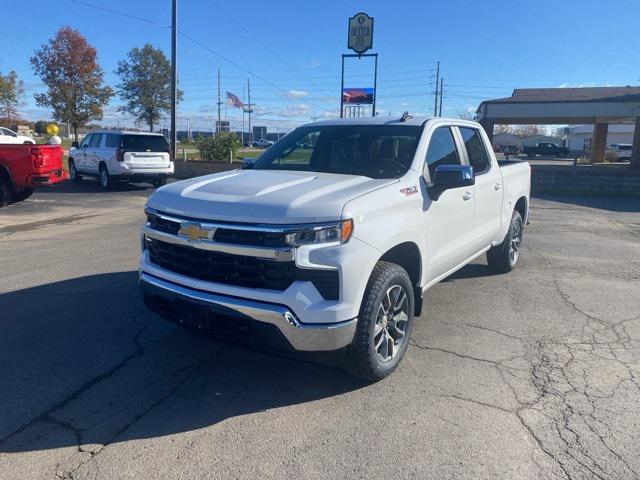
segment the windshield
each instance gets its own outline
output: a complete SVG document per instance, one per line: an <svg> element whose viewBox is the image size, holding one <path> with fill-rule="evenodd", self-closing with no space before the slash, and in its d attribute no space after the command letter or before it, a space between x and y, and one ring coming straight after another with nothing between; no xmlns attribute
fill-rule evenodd
<svg viewBox="0 0 640 480"><path fill-rule="evenodd" d="M273 170L294 170L367 176L371 178L397 178L406 173L412 162L420 136L421 126L389 125L334 125L332 126L317 126L299 127L285 136L257 159L254 168Z"/></svg>
<svg viewBox="0 0 640 480"><path fill-rule="evenodd" d="M156 135L122 135L122 147L124 150L137 151L148 151L165 152L169 151L169 146L164 136Z"/></svg>

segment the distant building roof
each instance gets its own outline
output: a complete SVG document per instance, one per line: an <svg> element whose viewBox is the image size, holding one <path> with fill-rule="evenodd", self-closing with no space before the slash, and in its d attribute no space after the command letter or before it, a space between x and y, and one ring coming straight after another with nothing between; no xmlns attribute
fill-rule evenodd
<svg viewBox="0 0 640 480"><path fill-rule="evenodd" d="M535 103L542 102L546 103L551 102L607 102L636 101L640 101L640 86L626 86L624 87L591 87L569 88L534 88L514 89L511 97L496 99L487 101L486 103Z"/></svg>

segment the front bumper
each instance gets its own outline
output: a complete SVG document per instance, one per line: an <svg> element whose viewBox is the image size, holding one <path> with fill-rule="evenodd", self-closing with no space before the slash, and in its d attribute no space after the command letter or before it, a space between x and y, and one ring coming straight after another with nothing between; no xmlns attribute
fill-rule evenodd
<svg viewBox="0 0 640 480"><path fill-rule="evenodd" d="M224 336L231 336L233 340L243 336L262 346L306 352L335 351L347 346L352 342L355 333L357 318L337 323L301 323L295 313L285 306L196 290L173 283L142 272L140 276L140 285L145 298L145 303L149 309L173 321ZM283 342L278 342L278 336L269 335L275 329Z"/></svg>

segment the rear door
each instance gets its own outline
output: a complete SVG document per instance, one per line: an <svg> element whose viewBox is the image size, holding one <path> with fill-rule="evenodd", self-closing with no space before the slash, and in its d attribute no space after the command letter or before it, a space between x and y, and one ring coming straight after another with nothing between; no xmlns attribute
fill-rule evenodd
<svg viewBox="0 0 640 480"><path fill-rule="evenodd" d="M158 135L126 134L122 134L122 150L124 153L124 161L127 166L132 169L155 169L168 168L170 164L169 146L164 136Z"/></svg>
<svg viewBox="0 0 640 480"><path fill-rule="evenodd" d="M475 211L473 233L474 250L477 252L487 247L497 237L501 224L501 212L503 193L502 176L497 162L493 161L487 148L488 143L484 140L483 132L476 128L462 126L458 127L464 146L464 151L468 163L473 167L475 180L474 190L475 198L474 207Z"/></svg>
<svg viewBox="0 0 640 480"><path fill-rule="evenodd" d="M443 192L437 201L429 201L426 206L427 248L429 275L429 280L439 277L451 270L473 255L472 228L474 221L474 208L473 187L460 188L447 190ZM428 181L433 177L436 167L442 165L460 165L464 163L459 144L456 140L456 133L449 125L435 128L427 146L425 175Z"/></svg>

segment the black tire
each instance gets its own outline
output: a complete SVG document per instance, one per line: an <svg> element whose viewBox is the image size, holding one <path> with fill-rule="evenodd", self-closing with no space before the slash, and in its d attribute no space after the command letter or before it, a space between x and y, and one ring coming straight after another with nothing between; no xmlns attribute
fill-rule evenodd
<svg viewBox="0 0 640 480"><path fill-rule="evenodd" d="M163 177L162 178L158 178L156 179L152 182L154 187L157 188L158 188L167 184L167 178Z"/></svg>
<svg viewBox="0 0 640 480"><path fill-rule="evenodd" d="M13 189L10 179L0 171L0 208L5 206L10 202L12 197Z"/></svg>
<svg viewBox="0 0 640 480"><path fill-rule="evenodd" d="M519 258L520 248L522 243L524 228L524 223L521 214L517 211L513 211L509 229L502 243L493 247L488 251L486 256L489 267L495 271L501 273L508 273L515 267Z"/></svg>
<svg viewBox="0 0 640 480"><path fill-rule="evenodd" d="M34 189L29 187L21 187L19 188L14 190L12 194L11 202L18 202L23 201L30 197L34 192Z"/></svg>
<svg viewBox="0 0 640 480"><path fill-rule="evenodd" d="M75 183L80 183L82 180L82 176L78 173L77 168L73 159L69 159L68 164L70 180Z"/></svg>
<svg viewBox="0 0 640 480"><path fill-rule="evenodd" d="M362 303L353 342L347 349L344 367L351 374L362 379L373 382L380 380L393 372L401 361L407 349L412 328L414 311L414 292L410 278L406 271L397 264L382 261L377 263L368 282ZM405 314L407 320L401 320L400 312ZM398 287L404 294L404 302L402 294L397 291ZM387 316L387 311L392 311L392 316ZM405 332L400 335L402 328ZM394 292L398 292L397 297Z"/></svg>
<svg viewBox="0 0 640 480"><path fill-rule="evenodd" d="M107 168L104 163L100 164L99 169L98 181L102 189L106 191L110 190L112 182Z"/></svg>

